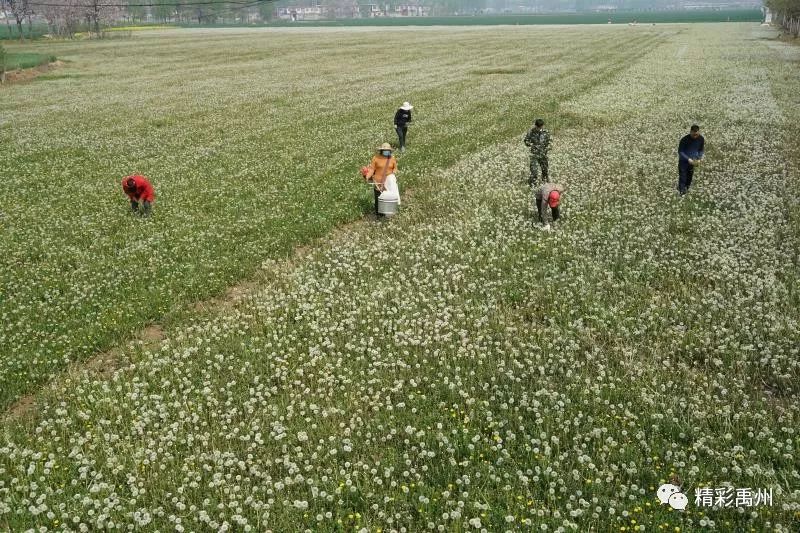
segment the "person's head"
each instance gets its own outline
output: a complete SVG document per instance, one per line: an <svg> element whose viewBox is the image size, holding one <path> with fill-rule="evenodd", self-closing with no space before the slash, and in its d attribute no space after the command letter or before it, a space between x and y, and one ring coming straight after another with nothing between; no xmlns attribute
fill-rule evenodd
<svg viewBox="0 0 800 533"><path fill-rule="evenodd" d="M699 125L695 124L690 127L690 135L693 139L699 137L700 133L699 134L700 129Z"/></svg>
<svg viewBox="0 0 800 533"><path fill-rule="evenodd" d="M537 118L534 123L534 125L538 128L542 128L544 124L544 123L543 119L539 118Z"/></svg>
<svg viewBox="0 0 800 533"><path fill-rule="evenodd" d="M548 203L551 208L556 208L559 206L560 202L560 195L559 191L551 191L548 197Z"/></svg>
<svg viewBox="0 0 800 533"><path fill-rule="evenodd" d="M409 111L413 109L413 106L407 101L405 102L404 102L400 108L401 109L407 111Z"/></svg>
<svg viewBox="0 0 800 533"><path fill-rule="evenodd" d="M392 148L390 144L388 143L383 143L379 148L379 153L384 156L389 157L392 155Z"/></svg>
<svg viewBox="0 0 800 533"><path fill-rule="evenodd" d="M126 192L134 192L136 189L136 183L134 177L130 177L126 180L124 188Z"/></svg>

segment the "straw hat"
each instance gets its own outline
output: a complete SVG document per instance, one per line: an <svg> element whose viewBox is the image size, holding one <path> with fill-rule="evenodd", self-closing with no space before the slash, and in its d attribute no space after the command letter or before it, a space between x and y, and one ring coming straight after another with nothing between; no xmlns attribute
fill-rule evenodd
<svg viewBox="0 0 800 533"><path fill-rule="evenodd" d="M392 151L393 150L390 144L385 142L379 147L378 151L388 150Z"/></svg>
<svg viewBox="0 0 800 533"><path fill-rule="evenodd" d="M405 102L404 102L400 108L400 109L405 110L412 110L413 108L413 106L407 101Z"/></svg>

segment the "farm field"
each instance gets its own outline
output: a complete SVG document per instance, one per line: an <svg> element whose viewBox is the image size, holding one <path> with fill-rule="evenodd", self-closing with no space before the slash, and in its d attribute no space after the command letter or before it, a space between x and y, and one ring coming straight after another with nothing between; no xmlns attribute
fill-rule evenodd
<svg viewBox="0 0 800 533"><path fill-rule="evenodd" d="M146 530L400 531L605 530L796 530L800 517L798 357L800 343L798 162L800 51L752 23L660 26L146 31L126 41L8 45L8 51L53 54L66 64L30 82L0 88L0 168L5 191L0 209L0 404L6 413L0 438L0 529L88 530L134 526ZM399 157L403 212L390 221L360 220L370 208L370 194L355 173L381 141L392 140L391 115L403 99L416 105L408 151ZM564 221L548 234L533 226L523 135L535 116L544 116L554 137L552 176L567 185ZM676 196L676 143L694 121L702 125L709 151L688 197ZM772 506L705 509L694 502L695 488L771 488ZM156 186L155 216L145 221L130 217L118 181L133 170L151 176ZM656 487L677 478L691 501L683 512L658 504ZM113 349L112 370L99 373L91 361ZM137 333L155 322L163 329L157 340L136 340ZM246 287L237 301L218 299L231 286ZM22 398L36 405L20 415L12 408Z"/></svg>

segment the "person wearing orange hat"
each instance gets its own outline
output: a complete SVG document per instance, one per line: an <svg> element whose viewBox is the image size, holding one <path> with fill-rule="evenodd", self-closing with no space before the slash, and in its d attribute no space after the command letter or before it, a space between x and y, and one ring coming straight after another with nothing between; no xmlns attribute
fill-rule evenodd
<svg viewBox="0 0 800 533"><path fill-rule="evenodd" d="M397 161L393 154L392 146L388 143L383 143L379 148L377 153L372 159L364 174L364 178L369 182L371 181L374 185L375 212L379 217L383 216L378 210L378 199L381 193L384 189L384 183L388 175L397 173Z"/></svg>
<svg viewBox="0 0 800 533"><path fill-rule="evenodd" d="M153 186L145 176L136 174L122 178L122 184L123 190L130 200L131 208L132 212L146 217L150 215L151 208L155 195ZM142 205L142 211L139 210L139 201Z"/></svg>
<svg viewBox="0 0 800 533"><path fill-rule="evenodd" d="M560 215L559 209L562 194L565 192L566 188L562 185L555 183L544 183L537 191L535 195L539 222L542 223L545 229L549 229L549 223L545 223L545 219L547 215L547 208L549 207L552 214L552 222L557 221Z"/></svg>

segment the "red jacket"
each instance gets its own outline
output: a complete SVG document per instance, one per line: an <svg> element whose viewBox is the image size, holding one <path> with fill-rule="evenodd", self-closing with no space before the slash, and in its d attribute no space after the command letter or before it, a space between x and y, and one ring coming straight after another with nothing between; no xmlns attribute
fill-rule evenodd
<svg viewBox="0 0 800 533"><path fill-rule="evenodd" d="M153 202L155 196L153 187L146 177L141 175L131 175L123 178L122 181L123 190L128 197L132 200ZM135 182L135 190L131 191L126 189L126 184L129 178L133 178Z"/></svg>

